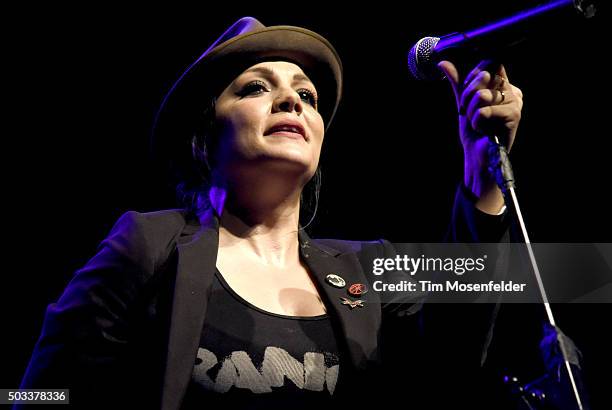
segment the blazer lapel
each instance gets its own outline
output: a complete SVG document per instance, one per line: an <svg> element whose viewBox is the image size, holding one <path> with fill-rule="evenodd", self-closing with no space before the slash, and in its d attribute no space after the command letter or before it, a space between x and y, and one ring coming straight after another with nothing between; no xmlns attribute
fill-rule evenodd
<svg viewBox="0 0 612 410"><path fill-rule="evenodd" d="M356 369L363 369L367 367L369 362L378 361L378 342L381 320L381 305L373 291L359 298L365 302L362 307L352 307L342 303L342 297L354 301L358 299L349 295L348 290L349 286L356 283L367 284L367 280L360 263L355 253L342 253L334 249L312 241L304 232L300 231L301 256L312 272L322 296L326 298L327 305L331 310L331 317L336 320L340 328L348 354L349 361ZM330 284L325 278L330 274L334 274L343 278L347 284L342 288L338 288Z"/></svg>
<svg viewBox="0 0 612 410"><path fill-rule="evenodd" d="M199 230L192 236L185 238L189 241L184 243L178 242L178 262L175 283L168 343L166 366L164 375L161 410L174 410L178 409L188 386L199 344L208 300L208 296L215 270L218 247L218 221L212 214L203 221Z"/></svg>

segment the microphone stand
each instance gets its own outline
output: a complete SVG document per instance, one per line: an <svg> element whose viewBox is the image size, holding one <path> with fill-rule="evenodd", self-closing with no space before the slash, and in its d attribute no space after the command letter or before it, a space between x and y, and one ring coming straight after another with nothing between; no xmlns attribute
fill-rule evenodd
<svg viewBox="0 0 612 410"><path fill-rule="evenodd" d="M528 253L533 272L537 282L540 295L542 299L547 319L545 326L546 338L551 339L558 343L560 353L570 382L573 402L577 407L566 407L565 398L561 392L553 393L553 398L559 400L558 405L562 405L562 409L569 409L588 410L587 404L580 393L577 380L582 384L578 374L574 375L573 367L579 368L576 354L571 350L576 348L569 338L565 336L557 326L547 296L521 211L515 189L515 180L506 147L499 140L495 135L489 141L490 170L495 177L497 184L502 191L506 205L510 213L515 216L520 226L522 234ZM522 394L528 393L534 398L542 400L546 396L540 391L532 389L528 386L515 388ZM527 403L529 409L533 408L523 396L523 401ZM517 383L516 378L512 378L512 382Z"/></svg>

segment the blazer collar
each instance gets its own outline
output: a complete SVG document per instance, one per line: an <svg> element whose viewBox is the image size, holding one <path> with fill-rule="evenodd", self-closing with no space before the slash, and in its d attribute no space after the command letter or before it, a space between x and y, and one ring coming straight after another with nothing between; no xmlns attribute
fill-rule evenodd
<svg viewBox="0 0 612 410"><path fill-rule="evenodd" d="M362 307L353 308L341 302L344 298L353 301L359 299L348 294L348 288L353 284L367 284L367 278L355 253L344 253L309 238L305 232L300 231L300 248L302 257L312 273L321 296L326 299L326 305L331 318L339 328L340 332L336 332L339 341L344 343L344 350L348 353L347 364L359 370L363 370L374 362L378 362L378 342L381 318L381 304L375 293L371 292L359 298L364 302ZM332 273L345 279L346 286L338 288L330 284L326 278Z"/></svg>
<svg viewBox="0 0 612 410"><path fill-rule="evenodd" d="M166 367L163 377L162 410L178 410L188 387L198 349L212 283L215 271L219 239L219 223L217 218L211 213L200 219L200 224L188 222L177 245L178 259L168 341ZM343 254L337 250L319 243L313 242L303 230L298 233L301 256L313 275L315 283L321 295L325 299L330 317L338 330L336 334L340 344L348 354L344 362L356 368L365 368L370 360L378 360L377 353L378 332L380 328L380 304L373 300L366 302L363 307L350 308L347 304L343 306L341 298L356 299L348 296L347 289L352 283L368 283L355 254ZM333 273L345 279L347 286L343 288L336 288L326 281L326 276ZM368 296L373 297L372 292Z"/></svg>
<svg viewBox="0 0 612 410"><path fill-rule="evenodd" d="M211 212L201 219L199 228L193 234L194 222L186 224L186 235L181 237L177 245L178 257L168 342L166 365L164 375L161 406L162 410L178 410L180 404L188 386L198 349L213 277L215 272L218 246L218 219Z"/></svg>

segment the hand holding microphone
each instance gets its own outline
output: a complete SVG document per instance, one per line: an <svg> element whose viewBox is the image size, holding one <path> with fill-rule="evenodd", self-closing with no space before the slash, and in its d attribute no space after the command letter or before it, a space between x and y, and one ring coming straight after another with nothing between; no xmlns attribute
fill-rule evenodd
<svg viewBox="0 0 612 410"><path fill-rule="evenodd" d="M413 78L419 80L435 80L445 76L450 82L454 93L459 115L459 133L464 152L464 183L479 200L476 207L486 212L495 214L502 208L504 201L494 175L490 172L489 153L490 141L494 140L506 147L506 156L515 139L523 104L523 95L520 89L510 83L504 67L485 59L464 77L455 64L484 57L496 57L508 48L521 42L543 27L550 27L568 17L574 18L578 15L589 18L596 14L592 0L555 0L546 4L521 12L509 17L466 32L455 33L440 37L423 37L408 52L408 66Z"/></svg>
<svg viewBox="0 0 612 410"><path fill-rule="evenodd" d="M503 65L497 65L495 73L488 71L491 62L486 60L473 69L467 76L463 77L453 63L443 60L437 65L448 79L454 92L459 118L459 132L464 154L464 183L479 200L476 206L482 211L491 214L498 214L504 204L504 200L493 175L488 172L489 160L489 139L493 136L504 142L509 150L514 142L521 117L523 102L523 94L519 88L511 84Z"/></svg>

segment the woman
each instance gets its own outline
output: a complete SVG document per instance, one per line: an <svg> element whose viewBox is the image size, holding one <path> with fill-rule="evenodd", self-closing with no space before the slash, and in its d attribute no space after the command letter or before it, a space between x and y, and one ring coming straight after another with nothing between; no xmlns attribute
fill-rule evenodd
<svg viewBox="0 0 612 410"><path fill-rule="evenodd" d="M157 155L179 180L186 209L147 213L128 212L119 220L97 254L75 276L58 302L48 307L42 334L22 383L22 388L70 388L70 402L89 408L123 403L144 408L173 409L220 405L239 407L278 407L289 402L307 407L336 400L339 405L365 385L374 394L386 384L380 364L385 346L383 316L391 322L402 315L421 319L436 311L415 306L399 311L379 303L363 302L362 294L367 280L357 260L366 252L386 257L396 252L388 242L380 241L367 248L361 242L312 241L300 227L301 199L310 180L315 182L325 130L331 123L342 93L342 67L336 51L322 36L301 28L286 26L266 27L253 18L244 18L235 23L182 75L164 100L156 120L153 144ZM505 230L503 199L487 171L487 136L491 132L512 144L520 117L521 91L509 83L503 68L495 75L476 67L463 81L452 62L439 64L452 84L460 114L460 134L465 153L465 186L458 189L449 239L467 241L499 241ZM470 319L478 328L454 368L479 360L492 318L488 309L481 320ZM415 328L411 346L428 347Z"/></svg>

